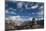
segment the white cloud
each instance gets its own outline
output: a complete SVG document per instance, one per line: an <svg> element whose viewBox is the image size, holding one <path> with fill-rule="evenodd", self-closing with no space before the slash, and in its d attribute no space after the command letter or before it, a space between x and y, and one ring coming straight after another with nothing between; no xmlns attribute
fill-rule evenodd
<svg viewBox="0 0 46 31"><path fill-rule="evenodd" d="M12 14L16 14L15 10L16 12L16 9L10 8L8 9L7 10L6 8L5 13ZM9 13L9 10L13 10L11 11Z"/></svg>
<svg viewBox="0 0 46 31"><path fill-rule="evenodd" d="M40 11L35 14L38 14L41 18L44 14L44 9L43 4L42 7L41 5L39 9Z"/></svg>
<svg viewBox="0 0 46 31"><path fill-rule="evenodd" d="M26 17L23 18L23 16L18 16L20 15L16 16L10 16L6 17L6 20L18 21L24 22L25 21L32 21L32 19L33 17L24 18ZM42 17L40 18L38 19L40 20L44 18ZM36 17L35 20L38 20Z"/></svg>
<svg viewBox="0 0 46 31"><path fill-rule="evenodd" d="M11 11L11 12L8 13L12 14L17 14L15 12Z"/></svg>
<svg viewBox="0 0 46 31"><path fill-rule="evenodd" d="M36 9L38 6L38 4L37 4L33 6L32 5L31 9Z"/></svg>
<svg viewBox="0 0 46 31"><path fill-rule="evenodd" d="M36 13L39 15L42 16L44 15L44 12L42 11Z"/></svg>
<svg viewBox="0 0 46 31"><path fill-rule="evenodd" d="M39 19L35 18L36 21Z"/></svg>
<svg viewBox="0 0 46 31"><path fill-rule="evenodd" d="M43 20L45 18L42 17L40 18L39 19L39 20Z"/></svg>
<svg viewBox="0 0 46 31"><path fill-rule="evenodd" d="M27 8L28 4L27 5L26 3L25 8L28 9L28 6Z"/></svg>
<svg viewBox="0 0 46 31"><path fill-rule="evenodd" d="M41 15L44 15L44 11L41 11Z"/></svg>
<svg viewBox="0 0 46 31"><path fill-rule="evenodd" d="M39 15L43 16L44 14L44 9L43 4L42 7L41 5L39 9L40 11L38 12L38 16Z"/></svg>
<svg viewBox="0 0 46 31"><path fill-rule="evenodd" d="M45 12L41 11L37 13L39 15L37 16L39 20L43 20L44 18L43 17L44 13Z"/></svg>
<svg viewBox="0 0 46 31"><path fill-rule="evenodd" d="M10 16L10 18L9 16L10 20L14 21L15 19L16 21L16 17L14 16Z"/></svg>
<svg viewBox="0 0 46 31"><path fill-rule="evenodd" d="M37 13L32 12L33 15Z"/></svg>
<svg viewBox="0 0 46 31"><path fill-rule="evenodd" d="M23 19L23 16L18 16L20 15L16 16L10 16L6 17L6 20L18 21L20 21L24 22L25 21L32 20L32 17L25 18L25 16ZM10 19L7 19L8 18Z"/></svg>
<svg viewBox="0 0 46 31"><path fill-rule="evenodd" d="M43 5L38 9L40 10L39 15L44 15L44 6Z"/></svg>
<svg viewBox="0 0 46 31"><path fill-rule="evenodd" d="M21 18L18 16L11 16L10 19L14 21L15 20L19 21L18 20L18 18Z"/></svg>
<svg viewBox="0 0 46 31"><path fill-rule="evenodd" d="M32 18L34 17L29 17L28 20L32 21Z"/></svg>
<svg viewBox="0 0 46 31"><path fill-rule="evenodd" d="M22 8L23 4L22 2L18 2L17 4L17 8Z"/></svg>
<svg viewBox="0 0 46 31"><path fill-rule="evenodd" d="M9 16L6 18L8 18L13 21L16 21L14 20L19 21L21 20L21 16Z"/></svg>
<svg viewBox="0 0 46 31"><path fill-rule="evenodd" d="M7 9L10 10L16 11L16 9L12 8Z"/></svg>

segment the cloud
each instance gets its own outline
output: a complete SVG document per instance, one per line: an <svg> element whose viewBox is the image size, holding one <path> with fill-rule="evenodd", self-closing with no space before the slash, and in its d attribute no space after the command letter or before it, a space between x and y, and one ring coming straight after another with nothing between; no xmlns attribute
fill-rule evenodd
<svg viewBox="0 0 46 31"><path fill-rule="evenodd" d="M4 19L6 20L9 24L10 20L14 22L16 21L17 23L27 21L32 21L33 17L29 17L26 19L27 18L23 18L23 16L18 16L20 15L16 16L9 16ZM43 17L39 18L35 18L36 22L38 19L41 20L43 19Z"/></svg>
<svg viewBox="0 0 46 31"><path fill-rule="evenodd" d="M39 9L44 9L44 8L43 4L42 7L41 5Z"/></svg>
<svg viewBox="0 0 46 31"><path fill-rule="evenodd" d="M16 11L16 9L12 8L7 9L10 10Z"/></svg>
<svg viewBox="0 0 46 31"><path fill-rule="evenodd" d="M27 4L25 5L26 9L30 9L27 7L29 5Z"/></svg>
<svg viewBox="0 0 46 31"><path fill-rule="evenodd" d="M38 15L34 17L36 17L35 20L43 20L44 19L43 16L43 11L35 13L32 13L33 15L36 14Z"/></svg>
<svg viewBox="0 0 46 31"><path fill-rule="evenodd" d="M18 2L17 4L17 8L22 8L23 4L22 2Z"/></svg>
<svg viewBox="0 0 46 31"><path fill-rule="evenodd" d="M39 19L35 18L36 21Z"/></svg>
<svg viewBox="0 0 46 31"><path fill-rule="evenodd" d="M37 13L32 12L33 15Z"/></svg>
<svg viewBox="0 0 46 31"><path fill-rule="evenodd" d="M22 22L30 20L32 20L32 17L28 17L28 18L21 16L17 15L19 16L10 16L6 17L6 20L18 21L22 21Z"/></svg>
<svg viewBox="0 0 46 31"><path fill-rule="evenodd" d="M38 12L38 14L39 15L43 16L45 14L43 13L45 12L42 11Z"/></svg>
<svg viewBox="0 0 46 31"><path fill-rule="evenodd" d="M36 19L43 20L43 18L44 12L42 10L36 13L38 15L36 17L38 18Z"/></svg>
<svg viewBox="0 0 46 31"><path fill-rule="evenodd" d="M35 13L33 11L32 13L33 15L37 14L37 17L43 17L44 13L44 8L42 4L38 9L39 9L39 11Z"/></svg>
<svg viewBox="0 0 46 31"><path fill-rule="evenodd" d="M17 14L15 12L11 11L10 14Z"/></svg>
<svg viewBox="0 0 46 31"><path fill-rule="evenodd" d="M42 17L37 19L42 20L45 18Z"/></svg>
<svg viewBox="0 0 46 31"><path fill-rule="evenodd" d="M39 15L37 16L38 18L37 19L41 20L45 19L43 17L44 13L42 9L41 11L40 11L35 14Z"/></svg>
<svg viewBox="0 0 46 31"><path fill-rule="evenodd" d="M16 21L20 20L20 16L13 16L12 19L14 20L18 20Z"/></svg>
<svg viewBox="0 0 46 31"><path fill-rule="evenodd" d="M8 9L6 9L5 12L7 14L16 14L16 9L10 8ZM11 11L10 12L10 10L11 10Z"/></svg>
<svg viewBox="0 0 46 31"><path fill-rule="evenodd" d="M8 20L16 21L14 20L19 21L21 20L21 17L19 16L9 16L5 18ZM8 18L10 19L7 19Z"/></svg>
<svg viewBox="0 0 46 31"><path fill-rule="evenodd" d="M32 21L32 18L34 17L29 17L28 20Z"/></svg>
<svg viewBox="0 0 46 31"><path fill-rule="evenodd" d="M37 14L43 16L44 14L44 6L42 6L44 5L40 6L39 10L41 11L37 12Z"/></svg>
<svg viewBox="0 0 46 31"><path fill-rule="evenodd" d="M31 9L36 9L38 6L38 4L37 4L33 6L32 5Z"/></svg>

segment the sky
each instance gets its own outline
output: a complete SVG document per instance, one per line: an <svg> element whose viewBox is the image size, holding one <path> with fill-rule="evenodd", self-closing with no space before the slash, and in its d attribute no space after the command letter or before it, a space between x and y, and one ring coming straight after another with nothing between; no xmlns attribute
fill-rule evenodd
<svg viewBox="0 0 46 31"><path fill-rule="evenodd" d="M41 20L42 20L44 16L44 3L40 2L29 2L19 1L11 0L7 0L5 3L5 17L6 15L8 19L9 18L12 20L18 20L25 21L32 20L33 17L35 17L37 21L38 19Z"/></svg>

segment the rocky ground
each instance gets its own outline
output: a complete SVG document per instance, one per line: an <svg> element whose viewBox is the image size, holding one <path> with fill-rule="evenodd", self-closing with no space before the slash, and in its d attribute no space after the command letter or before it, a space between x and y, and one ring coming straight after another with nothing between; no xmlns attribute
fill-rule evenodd
<svg viewBox="0 0 46 31"><path fill-rule="evenodd" d="M35 24L37 25L27 26L13 26L15 27L11 26L10 27L9 29L5 29L8 30L19 30L30 29L34 29L45 28L43 27L45 26L41 25Z"/></svg>

